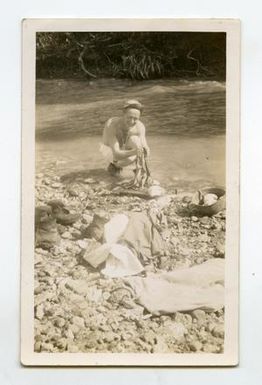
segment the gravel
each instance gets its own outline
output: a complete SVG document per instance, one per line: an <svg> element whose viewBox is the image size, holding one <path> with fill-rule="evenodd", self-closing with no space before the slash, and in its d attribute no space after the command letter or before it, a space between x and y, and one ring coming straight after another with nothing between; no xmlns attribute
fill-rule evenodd
<svg viewBox="0 0 262 385"><path fill-rule="evenodd" d="M154 200L148 201L136 197L114 196L107 184L91 178L81 179L67 185L59 181L52 169L49 174L39 173L36 178L36 206L45 204L52 199L61 199L69 211L81 214L81 219L72 226L57 227L61 237L60 243L49 250L35 248L35 338L34 351L39 352L109 352L186 353L222 353L224 344L224 311L207 313L203 310L196 310L190 313L178 313L156 316L148 314L144 308L134 302L119 300L113 296L114 289L124 287L123 281L119 278L108 278L101 275L99 269L95 270L82 259L81 253L93 241L81 236L92 220L95 209L100 208L112 214L128 210L135 211L144 210L154 205ZM168 227L163 226L163 233L167 246L167 250L164 255L153 258L146 267L146 271L161 272L199 264L209 259L224 256L225 232L225 213L220 213L213 217L182 217L177 214L179 208L187 204L182 193L175 195L170 188L170 204L163 209Z"/></svg>

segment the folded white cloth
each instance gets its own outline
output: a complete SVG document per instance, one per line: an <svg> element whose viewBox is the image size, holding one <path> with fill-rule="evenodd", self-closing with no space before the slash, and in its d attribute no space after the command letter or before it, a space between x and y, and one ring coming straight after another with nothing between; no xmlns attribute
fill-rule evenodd
<svg viewBox="0 0 262 385"><path fill-rule="evenodd" d="M129 221L129 217L124 214L116 214L110 221L105 224L104 229L104 235L105 243L91 251L88 249L83 258L95 268L105 261L106 261L106 265L102 272L105 275L112 277L120 277L134 275L143 271L143 267L137 257L128 247L117 243L125 231Z"/></svg>
<svg viewBox="0 0 262 385"><path fill-rule="evenodd" d="M134 291L140 304L146 308L149 312L156 315L168 313L173 313L179 311L191 311L197 309L202 309L208 311L215 311L221 309L224 305L224 259L212 259L200 265L188 268L176 270L172 272L156 274L152 274L145 278L139 277L126 277L124 280Z"/></svg>

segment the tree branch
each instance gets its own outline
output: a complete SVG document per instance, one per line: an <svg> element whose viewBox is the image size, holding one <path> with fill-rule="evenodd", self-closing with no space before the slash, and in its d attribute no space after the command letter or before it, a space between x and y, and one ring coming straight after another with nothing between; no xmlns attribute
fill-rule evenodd
<svg viewBox="0 0 262 385"><path fill-rule="evenodd" d="M82 69L87 75L91 77L96 78L96 75L92 74L91 72L87 70L86 66L85 66L83 58L87 49L87 47L84 47L84 48L81 52L78 58L78 60Z"/></svg>

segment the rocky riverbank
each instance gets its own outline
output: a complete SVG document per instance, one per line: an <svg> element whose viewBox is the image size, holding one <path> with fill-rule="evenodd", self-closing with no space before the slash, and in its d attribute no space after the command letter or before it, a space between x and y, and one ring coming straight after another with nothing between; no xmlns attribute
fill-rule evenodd
<svg viewBox="0 0 262 385"><path fill-rule="evenodd" d="M111 214L129 211L143 211L157 204L155 200L147 200L137 197L112 195L112 182L89 177L59 178L53 168L36 176L36 206L47 204L48 200L57 199L62 200L69 212L81 214L79 220L70 226L57 225L60 242L48 251L36 246L35 253L35 352L137 352L160 353L170 352L183 353L194 352L219 353L223 352L224 338L224 310L209 313L202 310L196 310L189 313L178 313L156 316L149 313L131 297L121 278L109 278L102 275L98 269L94 269L82 259L83 251L93 241L85 236L85 230L92 221L95 209L101 208ZM178 268L200 264L211 258L224 257L225 231L225 212L221 212L212 217L184 217L178 214L188 203L194 191L180 192L169 186L167 193L169 197L163 204L163 212L165 220L162 226L161 233L167 245L165 252L151 260L145 267L146 272L171 271Z"/></svg>

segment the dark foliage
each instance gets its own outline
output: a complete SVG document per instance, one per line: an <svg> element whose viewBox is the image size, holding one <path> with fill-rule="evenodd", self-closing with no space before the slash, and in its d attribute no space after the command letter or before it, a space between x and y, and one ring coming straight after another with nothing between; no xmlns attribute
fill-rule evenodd
<svg viewBox="0 0 262 385"><path fill-rule="evenodd" d="M95 78L104 77L127 78L139 80L169 77L187 78L191 77L224 79L226 70L226 33L188 32L67 32L42 32L37 34L36 43L36 73L38 78L69 78L80 77Z"/></svg>

